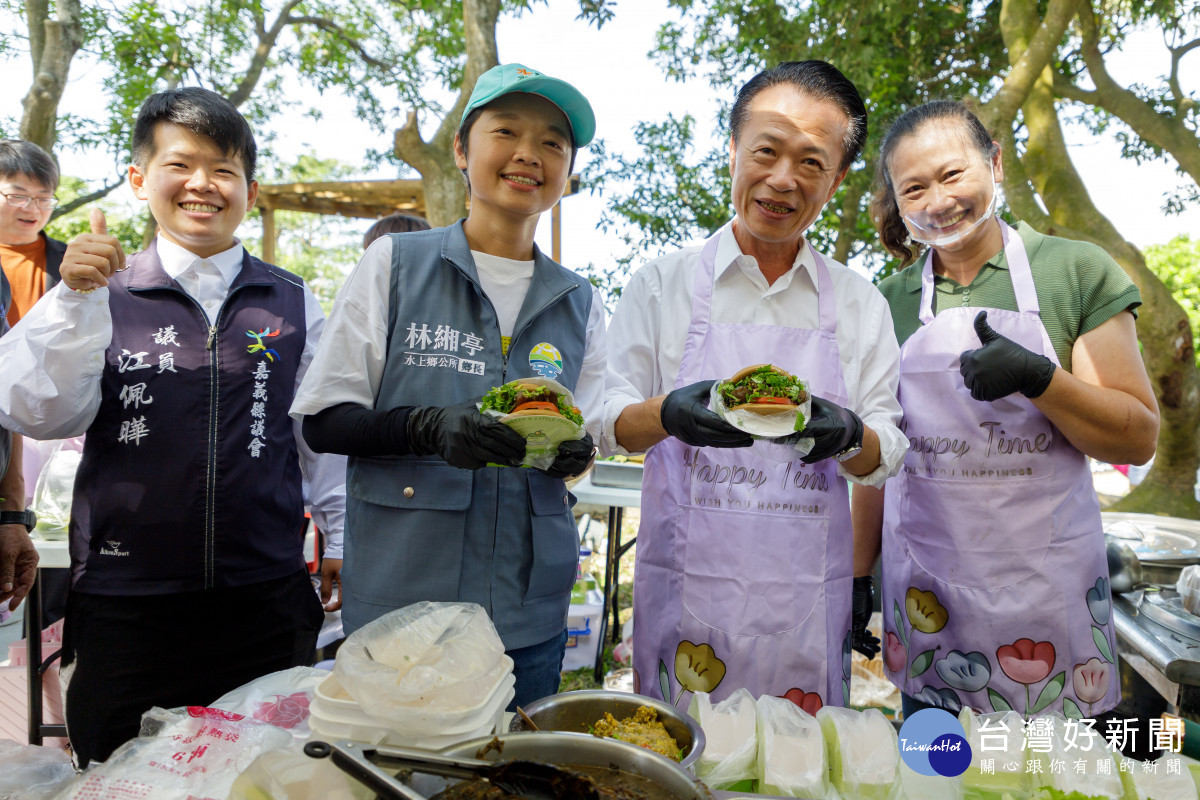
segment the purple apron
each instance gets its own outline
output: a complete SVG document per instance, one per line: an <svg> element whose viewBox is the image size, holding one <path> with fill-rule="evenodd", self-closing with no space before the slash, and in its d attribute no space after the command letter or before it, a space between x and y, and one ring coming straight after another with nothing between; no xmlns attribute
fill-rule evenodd
<svg viewBox="0 0 1200 800"><path fill-rule="evenodd" d="M767 694L786 697L812 712L824 704L845 705L849 695L849 641L852 543L847 486L830 459L815 465L778 460L783 446L766 441L739 449L695 448L670 437L651 448L646 458L634 585L634 658L636 691L677 705L695 691L709 692L716 703L743 686L756 696ZM815 330L766 325L713 323L709 321L718 233L705 244L696 276L689 328L676 385L677 389L703 379L726 378L747 365L770 362L808 381L812 392L845 406L847 400L836 337L835 299L828 268L815 250L820 328Z"/></svg>
<svg viewBox="0 0 1200 800"><path fill-rule="evenodd" d="M1017 393L990 403L972 399L959 373L959 353L982 346L972 324L980 308L963 306L933 314L932 250L924 263L920 318L923 324L901 347L899 397L904 413L902 427L911 442L901 473L887 482L882 542L884 654L889 677L901 690L919 700L956 711L964 704L980 712L1012 709L1028 717L1051 709L1072 717L1093 717L1114 707L1120 697L1106 555L1099 508L1087 460L1028 399ZM1059 363L1042 322L1028 258L1018 233L1001 221L1005 252L1019 311L988 309L988 322L997 332Z"/></svg>

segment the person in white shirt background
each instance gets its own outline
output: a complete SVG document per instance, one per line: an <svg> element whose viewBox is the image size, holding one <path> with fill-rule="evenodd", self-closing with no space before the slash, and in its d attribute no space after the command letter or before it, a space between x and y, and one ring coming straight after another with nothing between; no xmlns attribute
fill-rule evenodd
<svg viewBox="0 0 1200 800"><path fill-rule="evenodd" d="M0 425L40 440L87 434L71 514L72 585L67 604L63 651L68 736L80 766L106 759L115 748L138 733L141 715L153 706L203 705L259 676L292 666L311 665L324 615L306 570L302 551L304 503L327 538L323 576L325 601L340 568L345 459L311 453L286 411L312 357L325 322L321 308L301 279L248 255L234 233L256 198L254 138L245 120L227 100L207 90L189 86L148 97L136 122L129 182L136 196L146 201L161 231L149 248L127 259L99 210L92 210L92 231L71 242L61 267L62 283L44 296L0 342Z"/></svg>
<svg viewBox="0 0 1200 800"><path fill-rule="evenodd" d="M885 300L868 280L815 251L805 236L846 175L866 139L866 110L856 88L836 68L822 61L785 62L754 77L740 90L731 115L730 167L735 218L706 241L651 261L632 278L611 321L603 451L628 453L647 450L634 591L634 661L636 690L675 703L700 690L720 700L738 688L790 698L808 710L848 702L850 648L876 653L879 643L865 631L871 607L870 576L855 581L852 627L852 533L846 481L877 486L898 470L908 443L898 428L898 350ZM790 447L808 442L755 443L708 408L711 386L745 367L767 361L805 380L813 397L812 417L801 435L812 442L806 456Z"/></svg>

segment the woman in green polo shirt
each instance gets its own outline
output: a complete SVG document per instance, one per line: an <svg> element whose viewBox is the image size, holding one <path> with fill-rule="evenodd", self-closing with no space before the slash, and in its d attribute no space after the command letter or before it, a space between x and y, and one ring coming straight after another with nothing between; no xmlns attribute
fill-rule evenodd
<svg viewBox="0 0 1200 800"><path fill-rule="evenodd" d="M888 675L903 693L906 714L925 706L1017 711L1029 717L1052 709L1072 717L1101 715L1120 699L1103 533L1086 456L1114 463L1145 463L1153 454L1159 423L1157 405L1137 347L1134 309L1141 303L1137 289L1111 257L1095 245L1042 235L1023 223L1014 230L995 215L997 187L1004 177L1000 149L975 116L960 103L940 101L909 110L896 121L883 139L873 211L883 243L906 267L879 285L890 304L902 356L898 393L910 446L902 471L881 490L855 489L856 575L868 575L882 544L884 651Z"/></svg>

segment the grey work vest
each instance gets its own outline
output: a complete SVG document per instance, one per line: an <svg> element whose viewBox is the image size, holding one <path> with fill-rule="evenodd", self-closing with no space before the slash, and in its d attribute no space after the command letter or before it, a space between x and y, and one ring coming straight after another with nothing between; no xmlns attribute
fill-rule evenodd
<svg viewBox="0 0 1200 800"><path fill-rule="evenodd" d="M487 468L474 471L456 469L435 457L402 456L349 459L344 571L349 594L343 600L342 619L347 633L391 610L422 600L475 602L487 610L508 650L544 642L563 631L578 558L578 538L571 511L573 500L562 481L533 469ZM507 358L503 355L499 327L492 303L483 293L461 222L447 228L393 235L387 358L375 410L422 405L448 405L474 398L507 381L542 374L574 390L583 364L592 295L588 282L535 250L533 279L514 328Z"/></svg>

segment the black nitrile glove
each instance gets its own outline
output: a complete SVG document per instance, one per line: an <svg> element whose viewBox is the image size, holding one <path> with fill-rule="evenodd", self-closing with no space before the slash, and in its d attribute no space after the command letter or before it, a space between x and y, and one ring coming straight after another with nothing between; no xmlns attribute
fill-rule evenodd
<svg viewBox="0 0 1200 800"><path fill-rule="evenodd" d="M452 466L467 469L476 469L486 466L489 462L510 466L519 466L526 454L526 443L524 438L511 428L481 413L478 408L480 397L447 407L427 406L414 407L408 418L407 433L410 450L414 455L438 455Z"/></svg>
<svg viewBox="0 0 1200 800"><path fill-rule="evenodd" d="M585 432L583 439L565 441L559 444L557 455L553 463L543 471L552 477L561 478L573 477L582 473L591 462L595 451L594 443L590 435Z"/></svg>
<svg viewBox="0 0 1200 800"><path fill-rule="evenodd" d="M873 576L853 577L852 604L852 647L871 661L881 649L880 639L869 632L868 626L873 610Z"/></svg>
<svg viewBox="0 0 1200 800"><path fill-rule="evenodd" d="M668 434L689 445L703 447L747 447L753 444L753 438L749 434L734 427L707 407L711 389L717 381L705 380L674 390L667 395L661 407L660 417L662 425Z"/></svg>
<svg viewBox="0 0 1200 800"><path fill-rule="evenodd" d="M861 446L864 433L863 422L855 413L837 404L813 394L811 408L811 418L799 433L799 437L810 437L814 439L814 445L811 451L800 459L805 463L812 464L836 455L856 444Z"/></svg>
<svg viewBox="0 0 1200 800"><path fill-rule="evenodd" d="M974 327L983 345L980 349L964 351L960 356L960 371L973 399L990 402L1017 392L1029 398L1039 397L1049 385L1057 367L1049 358L1031 351L993 330L987 322L987 311L980 311L974 321Z"/></svg>

